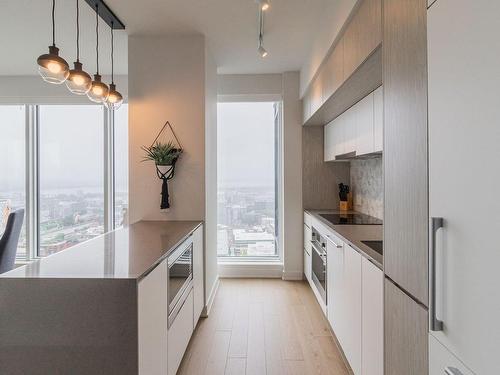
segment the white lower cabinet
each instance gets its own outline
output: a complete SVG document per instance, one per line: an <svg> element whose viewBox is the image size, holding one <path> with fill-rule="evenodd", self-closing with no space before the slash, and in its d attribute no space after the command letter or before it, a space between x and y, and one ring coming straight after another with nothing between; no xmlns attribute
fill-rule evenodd
<svg viewBox="0 0 500 375"><path fill-rule="evenodd" d="M362 256L355 250L351 246L347 245L345 251L345 273L346 295L346 307L345 305L347 319L346 322L348 335L345 340L345 345L344 352L350 364L354 374L361 374L361 355L362 325L361 321L362 309L361 298L362 300L361 268Z"/></svg>
<svg viewBox="0 0 500 375"><path fill-rule="evenodd" d="M461 374L466 375L473 375L473 372L469 369L453 354L430 333L429 334L429 375L441 375L445 374L445 369L450 368L459 370Z"/></svg>
<svg viewBox="0 0 500 375"><path fill-rule="evenodd" d="M344 243L335 234L329 233L327 239L327 318L354 373L365 375L383 375L383 272L348 244Z"/></svg>
<svg viewBox="0 0 500 375"><path fill-rule="evenodd" d="M144 278L138 282L138 349L139 375L165 375L167 372L167 326L168 304L167 299L168 265L167 260L164 260Z"/></svg>
<svg viewBox="0 0 500 375"><path fill-rule="evenodd" d="M311 276L312 268L311 270L312 265L311 260L311 254L306 251L308 250L304 250L304 274L306 279L310 284L312 281Z"/></svg>
<svg viewBox="0 0 500 375"><path fill-rule="evenodd" d="M383 375L384 371L383 360L384 356L383 343L384 339L383 318L383 288L384 276L382 271L368 260L365 258L362 259L362 356L362 375Z"/></svg>
<svg viewBox="0 0 500 375"><path fill-rule="evenodd" d="M198 320L199 319L204 306L204 264L203 260L204 256L203 247L203 226L199 226L193 234L193 302L194 306L193 313L193 327L196 327Z"/></svg>
<svg viewBox="0 0 500 375"><path fill-rule="evenodd" d="M179 312L172 324L168 330L168 375L175 375L181 362L186 349L194 329L193 324L193 309L194 305L193 294L193 290L191 290Z"/></svg>

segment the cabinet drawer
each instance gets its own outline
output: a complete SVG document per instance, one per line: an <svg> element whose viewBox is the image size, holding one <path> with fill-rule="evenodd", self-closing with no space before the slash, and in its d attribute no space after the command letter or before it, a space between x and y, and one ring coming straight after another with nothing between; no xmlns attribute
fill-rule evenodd
<svg viewBox="0 0 500 375"><path fill-rule="evenodd" d="M193 332L193 311L194 305L192 289L182 307L168 331L168 375L175 375L180 364Z"/></svg>
<svg viewBox="0 0 500 375"><path fill-rule="evenodd" d="M312 270L311 267L312 267L311 262L311 255L309 254L304 250L304 274L306 278L306 279L309 283L313 282L311 280L311 274Z"/></svg>
<svg viewBox="0 0 500 375"><path fill-rule="evenodd" d="M311 215L306 212L304 212L304 224L310 228L311 228L312 224L312 219Z"/></svg>
<svg viewBox="0 0 500 375"><path fill-rule="evenodd" d="M312 244L311 246L312 233L311 228L306 225L304 225L304 249L310 256L311 254L311 250Z"/></svg>

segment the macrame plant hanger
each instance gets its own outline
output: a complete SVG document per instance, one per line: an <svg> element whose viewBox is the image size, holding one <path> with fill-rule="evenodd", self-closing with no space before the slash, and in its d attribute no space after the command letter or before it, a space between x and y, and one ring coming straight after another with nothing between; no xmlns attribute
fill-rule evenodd
<svg viewBox="0 0 500 375"><path fill-rule="evenodd" d="M174 177L175 173L175 168L178 158L175 158L172 163L172 164L168 166L164 166L156 164L156 170L158 178L162 180L161 202L160 209L166 209L170 208L169 198L168 181ZM153 147L167 126L169 127L173 135L173 136L179 147L180 153L182 153L183 149L181 144L174 131L169 121L167 121L161 129L151 145L150 148Z"/></svg>

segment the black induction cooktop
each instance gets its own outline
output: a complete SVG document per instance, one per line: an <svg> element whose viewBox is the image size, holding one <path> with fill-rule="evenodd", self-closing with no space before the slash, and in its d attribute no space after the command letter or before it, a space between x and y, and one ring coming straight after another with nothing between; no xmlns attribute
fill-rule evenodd
<svg viewBox="0 0 500 375"><path fill-rule="evenodd" d="M382 225L382 220L365 214L359 213L341 213L339 214L318 214L323 218L329 222L334 225Z"/></svg>

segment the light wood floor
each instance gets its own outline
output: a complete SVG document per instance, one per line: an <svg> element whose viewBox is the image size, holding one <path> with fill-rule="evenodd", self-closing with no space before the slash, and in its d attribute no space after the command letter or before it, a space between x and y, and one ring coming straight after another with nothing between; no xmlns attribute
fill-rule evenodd
<svg viewBox="0 0 500 375"><path fill-rule="evenodd" d="M339 375L348 373L325 319L308 284L304 282L294 282L271 279L222 279L210 316L200 320L177 374L196 375L209 374L254 375L294 374L292 375L330 374Z"/></svg>

